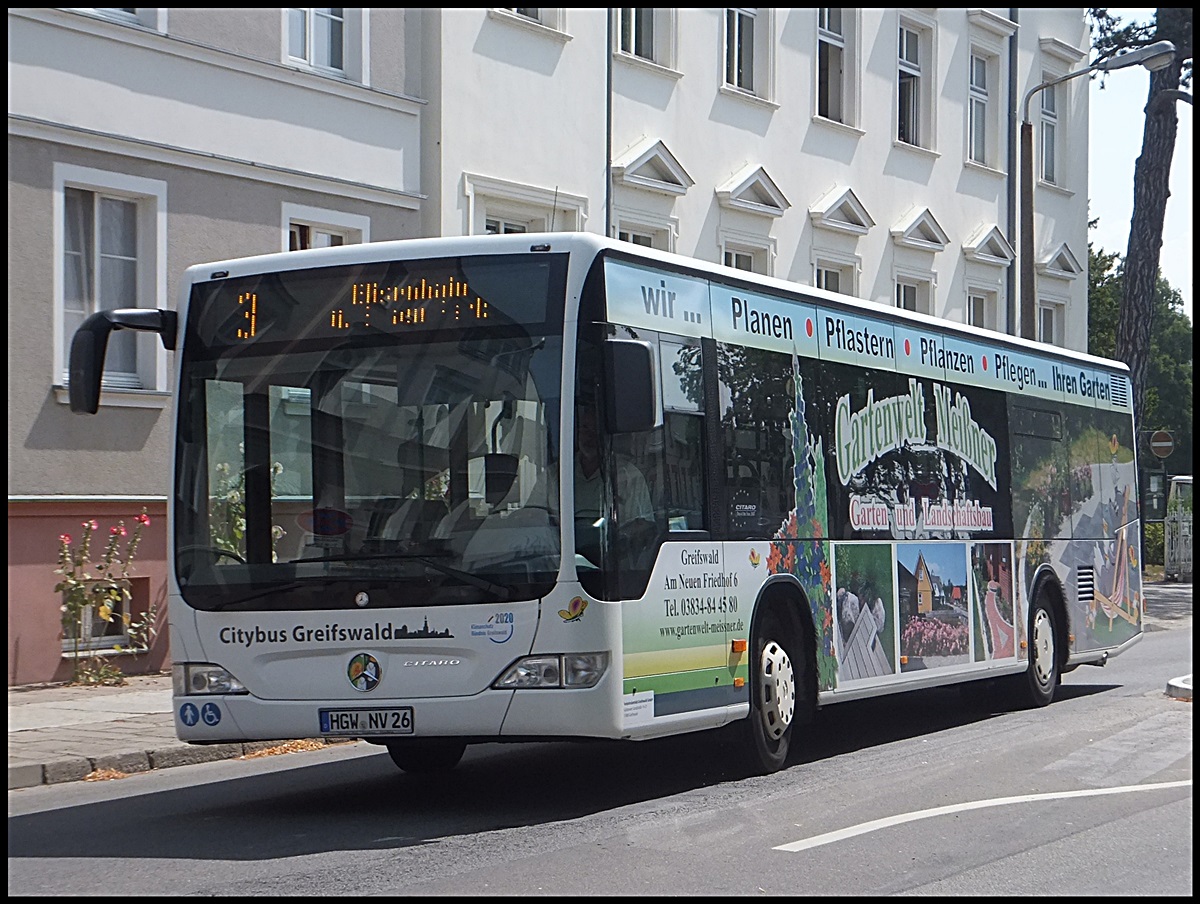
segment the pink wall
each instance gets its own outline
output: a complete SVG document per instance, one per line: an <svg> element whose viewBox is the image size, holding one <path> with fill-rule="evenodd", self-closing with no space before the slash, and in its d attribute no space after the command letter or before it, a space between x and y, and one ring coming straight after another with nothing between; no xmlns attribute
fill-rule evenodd
<svg viewBox="0 0 1200 904"><path fill-rule="evenodd" d="M65 501L8 502L8 680L10 686L68 681L72 672L72 660L62 657L61 597L52 590L60 577L56 573L60 534L66 533L78 542L83 520L96 519L100 529L93 535L93 559L103 550L109 528L122 519L130 531L144 506L152 521L143 530L131 572L134 579L132 611L135 616L153 600L158 609L158 634L148 653L137 656L117 655L111 658L126 674L156 673L170 666L166 609L167 580L165 503Z"/></svg>

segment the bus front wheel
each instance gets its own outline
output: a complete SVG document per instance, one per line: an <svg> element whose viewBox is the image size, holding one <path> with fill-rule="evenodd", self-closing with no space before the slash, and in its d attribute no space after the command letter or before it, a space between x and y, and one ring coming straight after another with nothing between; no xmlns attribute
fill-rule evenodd
<svg viewBox="0 0 1200 904"><path fill-rule="evenodd" d="M778 616L768 613L757 635L751 667L751 710L746 722L746 750L748 767L756 774L770 774L782 768L787 758L796 712L797 683L800 677L795 660L789 651L790 637Z"/></svg>
<svg viewBox="0 0 1200 904"><path fill-rule="evenodd" d="M416 773L432 773L449 771L455 767L463 757L467 745L463 742L447 739L427 738L390 741L386 745L389 754L395 765L405 772Z"/></svg>

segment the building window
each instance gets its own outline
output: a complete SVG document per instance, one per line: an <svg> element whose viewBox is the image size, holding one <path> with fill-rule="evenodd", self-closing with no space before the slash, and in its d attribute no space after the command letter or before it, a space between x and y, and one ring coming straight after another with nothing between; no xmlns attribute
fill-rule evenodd
<svg viewBox="0 0 1200 904"><path fill-rule="evenodd" d="M289 36L288 51L290 58L300 60L313 67L338 72L344 72L345 28L344 10L340 8L289 8L288 21Z"/></svg>
<svg viewBox="0 0 1200 904"><path fill-rule="evenodd" d="M816 270L816 287L822 289L832 292L841 293L841 272L836 269L822 267L818 266Z"/></svg>
<svg viewBox="0 0 1200 904"><path fill-rule="evenodd" d="M293 223L289 231L289 250L293 251L329 247L340 246L347 243L343 234L307 224Z"/></svg>
<svg viewBox="0 0 1200 904"><path fill-rule="evenodd" d="M655 61L654 8L619 8L619 48L621 52L651 61Z"/></svg>
<svg viewBox="0 0 1200 904"><path fill-rule="evenodd" d="M989 163L988 154L988 62L986 58L973 52L970 58L969 96L968 113L968 160L985 166Z"/></svg>
<svg viewBox="0 0 1200 904"><path fill-rule="evenodd" d="M64 361L68 359L71 340L84 319L97 311L136 306L138 294L138 229L136 201L77 188L65 188L64 193L64 237L63 254L64 284ZM118 330L110 335L106 357L105 385L142 388L138 373L136 331Z"/></svg>
<svg viewBox="0 0 1200 904"><path fill-rule="evenodd" d="M619 240L639 245L645 247L654 247L654 239L653 235L649 233L631 230L618 230L617 236Z"/></svg>
<svg viewBox="0 0 1200 904"><path fill-rule="evenodd" d="M1059 322L1061 315L1061 305L1056 304L1040 303L1038 310L1037 318L1038 330L1038 341L1049 344L1059 344L1060 338L1060 329Z"/></svg>
<svg viewBox="0 0 1200 904"><path fill-rule="evenodd" d="M160 181L66 164L55 164L53 171L55 198L55 336L52 359L55 385L68 385L69 350L76 330L88 316L105 309L167 307L165 232L166 184ZM110 390L161 390L166 384L166 355L154 333L117 329L109 336L102 386ZM118 405L158 405L158 401L111 395L109 402Z"/></svg>
<svg viewBox="0 0 1200 904"><path fill-rule="evenodd" d="M286 250L295 251L362 243L370 240L370 222L369 217L285 202L282 206L283 225L287 239Z"/></svg>
<svg viewBox="0 0 1200 904"><path fill-rule="evenodd" d="M77 649L82 653L86 651L124 649L130 647L130 639L127 631L128 601L121 595L115 600L109 599L108 604L112 609L109 621L98 616L95 606L90 605L84 608L78 624L69 619L64 620L61 648L64 653L72 653ZM75 632L79 632L78 641Z"/></svg>
<svg viewBox="0 0 1200 904"><path fill-rule="evenodd" d="M987 329L995 329L996 323L996 297L994 292L972 291L967 294L966 321L969 326Z"/></svg>
<svg viewBox="0 0 1200 904"><path fill-rule="evenodd" d="M920 45L920 36L918 32L902 25L899 30L898 77L899 81L898 128L897 136L899 141L915 145L920 145L920 130L922 79Z"/></svg>
<svg viewBox="0 0 1200 904"><path fill-rule="evenodd" d="M846 75L845 71L846 49L845 33L843 29L843 10L839 8L818 8L818 73L817 112L819 116L842 123L846 123Z"/></svg>
<svg viewBox="0 0 1200 904"><path fill-rule="evenodd" d="M756 9L728 8L726 12L725 56L725 80L727 84L751 93L755 91L754 82L754 30Z"/></svg>
<svg viewBox="0 0 1200 904"><path fill-rule="evenodd" d="M928 281L909 277L897 278L895 289L895 303L898 308L928 315L932 313L932 283Z"/></svg>
<svg viewBox="0 0 1200 904"><path fill-rule="evenodd" d="M1057 104L1057 85L1041 90L1041 179L1048 183L1056 184ZM1054 77L1043 72L1043 82Z"/></svg>
<svg viewBox="0 0 1200 904"><path fill-rule="evenodd" d="M539 21L539 14L540 10L537 8L503 8L515 14L520 15L535 21Z"/></svg>
<svg viewBox="0 0 1200 904"><path fill-rule="evenodd" d="M724 264L729 267L746 271L754 272L754 255L750 252L730 250L724 251Z"/></svg>
<svg viewBox="0 0 1200 904"><path fill-rule="evenodd" d="M496 218L487 218L485 221L485 232L490 235L513 234L525 233L529 231L528 224L514 221Z"/></svg>

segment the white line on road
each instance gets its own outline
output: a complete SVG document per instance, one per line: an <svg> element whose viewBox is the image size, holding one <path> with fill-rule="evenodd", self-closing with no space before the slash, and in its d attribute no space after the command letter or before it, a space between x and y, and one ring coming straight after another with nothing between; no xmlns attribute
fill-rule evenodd
<svg viewBox="0 0 1200 904"><path fill-rule="evenodd" d="M796 852L820 846L889 827L923 819L972 810L1038 801L1096 796L1173 788L1193 785L1191 779L1184 781L1034 794L967 802L908 813L871 821L847 828L778 846L772 849L787 852Z"/></svg>

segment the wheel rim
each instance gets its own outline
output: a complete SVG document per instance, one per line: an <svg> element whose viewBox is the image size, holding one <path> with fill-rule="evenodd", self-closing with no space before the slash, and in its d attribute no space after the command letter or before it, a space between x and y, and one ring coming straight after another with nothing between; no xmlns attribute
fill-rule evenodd
<svg viewBox="0 0 1200 904"><path fill-rule="evenodd" d="M767 736L773 740L779 740L785 733L792 720L795 709L795 684L793 666L785 649L775 641L769 641L762 650L759 680L759 694L760 714Z"/></svg>
<svg viewBox="0 0 1200 904"><path fill-rule="evenodd" d="M1054 649L1053 626L1048 613L1043 609L1039 609L1035 614L1032 630L1032 643L1033 665L1038 682L1044 687L1052 682L1054 674Z"/></svg>

